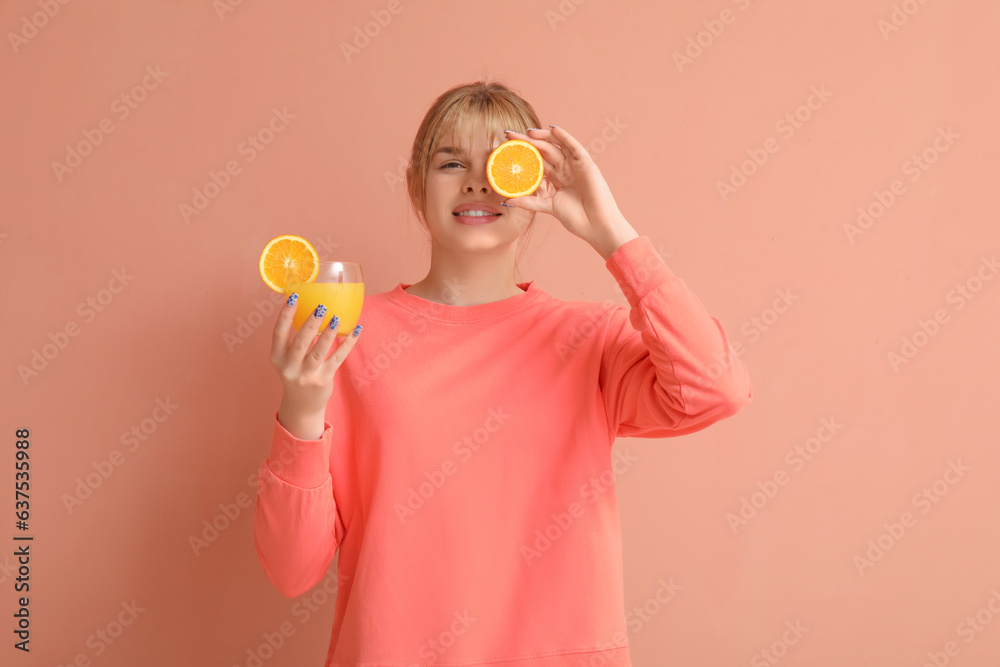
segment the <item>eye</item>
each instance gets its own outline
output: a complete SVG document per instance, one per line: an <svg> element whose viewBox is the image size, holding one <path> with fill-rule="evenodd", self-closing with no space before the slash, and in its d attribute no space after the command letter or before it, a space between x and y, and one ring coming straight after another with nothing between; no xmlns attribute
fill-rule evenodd
<svg viewBox="0 0 1000 667"><path fill-rule="evenodd" d="M449 162L441 166L442 169L448 168L451 164L452 165L462 166L458 163L453 161L454 162Z"/></svg>

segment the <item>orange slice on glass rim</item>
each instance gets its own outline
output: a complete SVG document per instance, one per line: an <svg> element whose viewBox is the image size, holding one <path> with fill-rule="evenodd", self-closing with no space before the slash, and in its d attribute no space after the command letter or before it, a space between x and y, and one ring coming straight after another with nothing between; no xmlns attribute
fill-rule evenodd
<svg viewBox="0 0 1000 667"><path fill-rule="evenodd" d="M491 186L499 195L509 198L531 195L538 187L544 174L543 159L537 148L527 141L515 139L503 142L492 151L487 161L487 174Z"/></svg>
<svg viewBox="0 0 1000 667"><path fill-rule="evenodd" d="M271 290L284 293L284 287L288 284L314 281L319 271L319 260L317 252L309 242L300 236L292 235L282 235L269 240L260 255L259 268L261 277Z"/></svg>

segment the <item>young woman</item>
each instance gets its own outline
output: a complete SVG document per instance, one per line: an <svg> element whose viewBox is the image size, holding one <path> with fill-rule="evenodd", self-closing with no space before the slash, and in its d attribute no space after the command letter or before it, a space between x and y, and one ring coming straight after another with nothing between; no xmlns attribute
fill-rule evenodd
<svg viewBox="0 0 1000 667"><path fill-rule="evenodd" d="M616 436L666 438L698 431L737 412L752 399L746 367L732 352L722 326L623 216L598 168L581 143L562 127L541 128L531 105L500 84L479 82L453 88L439 97L425 116L414 141L407 181L413 209L431 236L430 270L422 280L366 297L362 317L366 335L349 337L332 353L334 330L318 333L317 317L289 337L294 306L283 308L275 325L271 357L283 384L283 399L275 417L271 452L260 468L254 530L256 549L266 575L285 596L296 597L318 584L338 552L335 614L325 667L431 665L510 667L630 666L615 476L634 464L633 457L612 454ZM515 249L542 210L596 250L628 300L629 306L557 300L532 281L516 282ZM490 188L485 167L492 148L510 137L530 141L544 157L545 177L534 195L506 200ZM486 211L489 217L459 215L471 209Z"/></svg>

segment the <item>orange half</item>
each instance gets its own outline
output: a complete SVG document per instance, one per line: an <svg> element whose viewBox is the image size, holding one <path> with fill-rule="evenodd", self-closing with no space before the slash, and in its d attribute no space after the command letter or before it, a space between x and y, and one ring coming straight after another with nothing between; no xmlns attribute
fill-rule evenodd
<svg viewBox="0 0 1000 667"><path fill-rule="evenodd" d="M530 195L538 188L544 174L542 157L537 148L527 141L515 139L502 143L493 150L488 158L487 173L491 187L499 194L508 198Z"/></svg>
<svg viewBox="0 0 1000 667"><path fill-rule="evenodd" d="M317 252L311 244L302 237L293 235L283 235L269 240L260 255L259 268L261 277L271 290L283 293L285 285L300 282L311 282L317 277L319 270L319 260Z"/></svg>

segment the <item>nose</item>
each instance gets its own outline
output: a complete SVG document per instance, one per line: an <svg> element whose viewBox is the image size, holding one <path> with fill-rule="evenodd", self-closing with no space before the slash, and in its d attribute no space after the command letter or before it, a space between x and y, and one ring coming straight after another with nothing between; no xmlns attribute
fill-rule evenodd
<svg viewBox="0 0 1000 667"><path fill-rule="evenodd" d="M464 192L480 192L487 195L491 190L486 173L486 168L485 163L474 169L470 169L467 173L466 181L464 187Z"/></svg>

